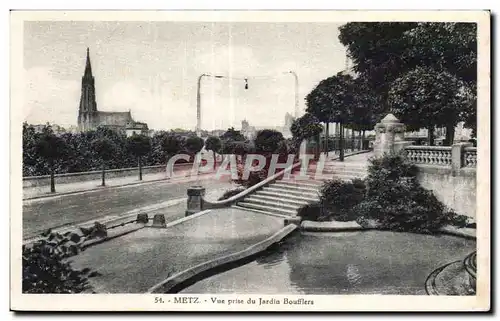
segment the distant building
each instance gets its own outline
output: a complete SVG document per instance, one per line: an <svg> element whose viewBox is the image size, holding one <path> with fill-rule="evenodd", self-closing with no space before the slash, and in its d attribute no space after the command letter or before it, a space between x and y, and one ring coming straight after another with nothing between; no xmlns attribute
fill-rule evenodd
<svg viewBox="0 0 500 321"><path fill-rule="evenodd" d="M291 138L292 134L290 129L293 122L294 118L290 113L286 113L284 126L251 126L247 120L243 120L242 123L241 132L246 138L250 140L254 139L258 131L265 129L275 130L282 133L285 138Z"/></svg>
<svg viewBox="0 0 500 321"><path fill-rule="evenodd" d="M128 124L127 125L125 129L126 134L127 138L135 134L148 136L150 135L150 131L147 124L146 123L136 122L132 122Z"/></svg>
<svg viewBox="0 0 500 321"><path fill-rule="evenodd" d="M131 111L125 112L108 112L98 111L97 107L94 82L89 54L89 50L87 47L87 53L85 70L82 79L82 86L78 117L78 127L80 131L94 130L101 126L106 127L124 132L131 132L135 131L140 127L142 128L144 123L138 123L132 118Z"/></svg>

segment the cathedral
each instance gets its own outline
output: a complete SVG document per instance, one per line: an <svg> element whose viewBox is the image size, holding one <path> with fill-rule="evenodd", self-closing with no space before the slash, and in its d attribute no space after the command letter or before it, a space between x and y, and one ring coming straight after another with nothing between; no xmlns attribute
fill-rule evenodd
<svg viewBox="0 0 500 321"><path fill-rule="evenodd" d="M87 53L85 70L82 79L81 97L80 101L78 117L78 127L80 131L94 130L101 126L106 127L126 133L138 133L147 134L149 130L147 124L134 121L131 114L130 110L126 112L108 112L98 111L97 107L94 82L89 54L89 50L87 47Z"/></svg>

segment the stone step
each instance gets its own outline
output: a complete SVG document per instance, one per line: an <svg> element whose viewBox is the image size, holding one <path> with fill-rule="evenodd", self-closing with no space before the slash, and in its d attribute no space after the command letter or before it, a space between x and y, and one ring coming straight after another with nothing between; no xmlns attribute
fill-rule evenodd
<svg viewBox="0 0 500 321"><path fill-rule="evenodd" d="M319 196L319 190L314 192L309 192L287 188L285 187L276 186L270 185L272 186L264 187L263 190L265 191L269 191L282 194L291 194L299 196L311 197L314 198Z"/></svg>
<svg viewBox="0 0 500 321"><path fill-rule="evenodd" d="M280 208L276 206L271 206L260 204L251 203L245 202L238 202L237 204L239 207L255 209L270 213L277 214L292 216L296 216L297 212L296 210Z"/></svg>
<svg viewBox="0 0 500 321"><path fill-rule="evenodd" d="M273 187L277 187L281 188L301 191L306 192L313 193L318 191L319 187L308 187L295 185L282 183L281 183L278 182L271 185Z"/></svg>
<svg viewBox="0 0 500 321"><path fill-rule="evenodd" d="M323 175L349 175L363 177L368 176L368 174L367 172L357 171L353 171L347 170L349 171L323 171Z"/></svg>
<svg viewBox="0 0 500 321"><path fill-rule="evenodd" d="M268 204L268 203L286 207L286 206L290 206L294 208L304 206L302 205L308 204L308 202L284 197L280 196L269 196L258 194L254 194L244 199L245 202L250 202Z"/></svg>
<svg viewBox="0 0 500 321"><path fill-rule="evenodd" d="M302 195L296 195L288 193L284 193L276 192L265 190L260 190L255 193L255 195L259 195L277 197L281 197L294 200L307 202L308 203L315 202L319 201L319 196L309 197Z"/></svg>
<svg viewBox="0 0 500 321"><path fill-rule="evenodd" d="M333 179L346 179L350 180L355 179L362 179L366 177L366 176L350 174L334 174L333 177Z"/></svg>
<svg viewBox="0 0 500 321"><path fill-rule="evenodd" d="M249 211L265 215L268 215L278 217L285 219L289 219L293 217L294 216L278 214L266 211L260 210L253 208L242 207L237 205L233 205L232 208L236 208L242 210Z"/></svg>
<svg viewBox="0 0 500 321"><path fill-rule="evenodd" d="M279 183L294 186L299 186L308 188L312 188L316 189L320 187L322 185L321 182L320 182L313 180L280 180Z"/></svg>

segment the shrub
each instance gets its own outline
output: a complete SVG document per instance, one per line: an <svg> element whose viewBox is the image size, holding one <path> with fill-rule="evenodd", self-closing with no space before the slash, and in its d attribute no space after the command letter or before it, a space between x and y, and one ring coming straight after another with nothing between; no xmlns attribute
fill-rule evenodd
<svg viewBox="0 0 500 321"><path fill-rule="evenodd" d="M386 155L377 159L372 159L368 170L369 174L366 180L367 188L366 199L354 206L352 210L361 218L360 223L370 219L375 220L380 228L396 231L404 231L430 233L435 231L445 224L452 224L462 226L467 225L467 219L452 212L441 203L432 192L420 186L416 178L417 168L399 155Z"/></svg>
<svg viewBox="0 0 500 321"><path fill-rule="evenodd" d="M244 180L243 179L244 170L244 166L240 166L242 167L238 167L238 178L235 182L242 185L247 188L251 187L257 184L266 179L267 179L268 175L268 171L264 169L257 171L250 171L249 174L248 179Z"/></svg>
<svg viewBox="0 0 500 321"><path fill-rule="evenodd" d="M246 189L244 188L237 188L232 190L228 190L217 200L221 201L222 200L229 199L229 198L238 194L244 191Z"/></svg>
<svg viewBox="0 0 500 321"><path fill-rule="evenodd" d="M321 190L321 196L320 198L321 204L330 217L339 221L346 221L355 219L356 213L351 210L364 199L365 189L365 185L361 180L357 180L354 182L349 182L338 180L332 180L325 183Z"/></svg>
<svg viewBox="0 0 500 321"><path fill-rule="evenodd" d="M83 242L95 236L98 229L90 228L87 235L81 236L75 233L68 232L63 235L49 231L42 234L43 238L29 245L23 245L22 252L23 284L23 293L80 293L91 290L89 283L89 278L100 275L88 268L80 270L74 269L67 260L70 257L77 254L83 249L81 246Z"/></svg>
<svg viewBox="0 0 500 321"><path fill-rule="evenodd" d="M299 208L298 210L298 214L296 215L300 216L303 220L317 221L321 221L324 217L323 208L320 202L313 202L315 203L306 204Z"/></svg>

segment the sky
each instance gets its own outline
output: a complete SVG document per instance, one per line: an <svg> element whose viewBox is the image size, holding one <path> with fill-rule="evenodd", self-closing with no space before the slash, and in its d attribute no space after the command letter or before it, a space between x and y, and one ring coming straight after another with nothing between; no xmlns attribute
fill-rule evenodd
<svg viewBox="0 0 500 321"><path fill-rule="evenodd" d="M323 79L333 75L345 68L346 60L345 49L338 40L338 23L255 23L233 22L121 22L44 21L40 22L24 22L24 55L25 89L23 109L24 120L31 124L55 123L66 127L76 125L87 46L89 50L96 90L97 109L101 111L131 111L134 120L148 123L149 128L160 130L177 128L194 129L196 125L196 103L197 79L202 74L218 74L232 79L203 78L201 82L201 127L208 130L217 129L240 128L242 119L247 119L252 126L283 126L286 112L294 114L295 98L295 81L289 71L294 71L298 76L299 116L305 112L305 96ZM244 88L244 78L248 78L248 90Z"/></svg>

